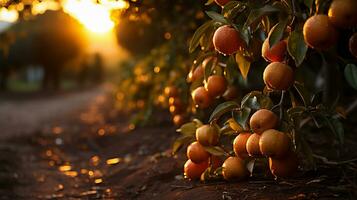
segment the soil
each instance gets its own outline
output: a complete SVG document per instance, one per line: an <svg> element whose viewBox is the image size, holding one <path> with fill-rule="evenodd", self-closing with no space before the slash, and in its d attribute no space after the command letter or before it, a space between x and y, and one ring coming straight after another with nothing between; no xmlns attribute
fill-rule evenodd
<svg viewBox="0 0 357 200"><path fill-rule="evenodd" d="M180 152L177 156L172 156L170 148L172 143L178 135L169 120L169 113L157 110L153 115L159 123L151 126L133 128L129 123L129 115L115 110L107 89L97 89L71 94L65 98L58 96L55 104L56 110L52 110L51 98L44 97L32 101L35 106L40 105L49 106L48 111L57 112L55 117L48 116L31 110L32 117L36 116L37 121L36 126L29 128L21 124L24 119L20 119L16 130L12 127L1 124L2 133L6 128L7 137L0 140L0 199L130 199L148 199L213 200L222 199L226 200L239 199L357 199L356 162L349 162L345 164L318 164L318 171L300 172L297 177L285 180L281 179L275 180L271 177L255 176L243 182L235 182L213 181L204 183L197 181L190 181L183 178L182 171L182 166L185 161L184 153ZM356 130L347 136L349 143L344 157L349 158L356 157ZM18 111L24 108L14 106L8 111L1 110L3 116ZM72 102L72 97L79 101L73 101L72 107L68 107L68 102ZM17 117L24 117L20 111ZM29 103L27 109L32 109Z"/></svg>

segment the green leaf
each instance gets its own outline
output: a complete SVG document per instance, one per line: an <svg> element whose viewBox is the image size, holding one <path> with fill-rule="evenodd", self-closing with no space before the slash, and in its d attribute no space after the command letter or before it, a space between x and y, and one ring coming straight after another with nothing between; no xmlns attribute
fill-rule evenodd
<svg viewBox="0 0 357 200"><path fill-rule="evenodd" d="M270 5L265 5L264 7L257 9L252 10L250 13L244 26L249 26L255 22L259 20L260 20L260 18L268 14L273 12L277 12L280 11L279 9Z"/></svg>
<svg viewBox="0 0 357 200"><path fill-rule="evenodd" d="M235 108L239 108L239 104L233 101L227 101L229 102L225 102L217 106L215 110L212 113L210 117L209 122L210 122L215 119L217 119L223 115L224 114L231 111L231 110Z"/></svg>
<svg viewBox="0 0 357 200"><path fill-rule="evenodd" d="M244 79L246 79L249 71L250 67L251 64L249 60L244 57L241 52L237 52L236 56L235 57L237 63L241 73Z"/></svg>
<svg viewBox="0 0 357 200"><path fill-rule="evenodd" d="M242 109L238 111L234 111L233 114L233 118L237 121L239 125L245 129L247 129L247 122L251 112L251 108L245 107L242 108Z"/></svg>
<svg viewBox="0 0 357 200"><path fill-rule="evenodd" d="M296 30L292 32L288 39L288 52L290 55L294 60L297 67L301 65L305 58L308 48L304 40L304 36L303 35L302 30Z"/></svg>
<svg viewBox="0 0 357 200"><path fill-rule="evenodd" d="M303 3L310 9L311 9L313 4L314 0L303 0Z"/></svg>
<svg viewBox="0 0 357 200"><path fill-rule="evenodd" d="M194 137L186 136L182 136L178 138L177 138L173 144L172 149L172 153L173 155L177 153L184 144L189 142L194 139L192 138Z"/></svg>
<svg viewBox="0 0 357 200"><path fill-rule="evenodd" d="M352 87L357 90L357 66L353 64L350 64L346 65L344 72L345 77L347 81L350 85Z"/></svg>
<svg viewBox="0 0 357 200"><path fill-rule="evenodd" d="M222 13L226 18L231 19L235 19L237 15L245 10L246 8L245 4L241 2L237 1L230 1L223 7L222 12Z"/></svg>
<svg viewBox="0 0 357 200"><path fill-rule="evenodd" d="M203 146L207 152L208 152L213 155L218 156L226 155L226 153L222 147L218 146Z"/></svg>
<svg viewBox="0 0 357 200"><path fill-rule="evenodd" d="M189 52L192 53L198 46L200 42L201 37L205 35L206 31L212 26L213 26L214 22L212 20L205 23L198 28L194 34L190 42L189 48Z"/></svg>
<svg viewBox="0 0 357 200"><path fill-rule="evenodd" d="M225 24L229 24L229 23L225 17L224 19L224 16L216 12L212 11L206 11L206 14L212 19L217 22L219 22Z"/></svg>
<svg viewBox="0 0 357 200"><path fill-rule="evenodd" d="M288 22L288 18L286 18L286 19L279 22L274 26L272 28L268 36L269 40L269 42L270 48L271 48L280 41L281 41L286 28Z"/></svg>
<svg viewBox="0 0 357 200"><path fill-rule="evenodd" d="M176 131L179 132L183 135L188 136L194 136L196 132L197 126L195 122L191 122L184 124Z"/></svg>
<svg viewBox="0 0 357 200"><path fill-rule="evenodd" d="M255 164L255 161L257 160L253 159L251 160L250 161L246 163L246 167L250 174L251 176L253 173L254 168Z"/></svg>
<svg viewBox="0 0 357 200"><path fill-rule="evenodd" d="M339 120L335 118L331 118L325 117L325 121L326 121L328 126L337 138L338 140L341 145L344 144L344 130L343 125Z"/></svg>
<svg viewBox="0 0 357 200"><path fill-rule="evenodd" d="M208 0L205 4L205 5L209 5L215 2L213 1L215 0Z"/></svg>
<svg viewBox="0 0 357 200"><path fill-rule="evenodd" d="M306 111L306 107L302 106L298 106L291 108L287 110L287 114L288 114L290 118L295 118L296 116L299 117Z"/></svg>
<svg viewBox="0 0 357 200"><path fill-rule="evenodd" d="M261 108L270 109L273 105L271 98L259 91L252 91L243 97L241 103L241 107L248 107L252 109L263 109Z"/></svg>

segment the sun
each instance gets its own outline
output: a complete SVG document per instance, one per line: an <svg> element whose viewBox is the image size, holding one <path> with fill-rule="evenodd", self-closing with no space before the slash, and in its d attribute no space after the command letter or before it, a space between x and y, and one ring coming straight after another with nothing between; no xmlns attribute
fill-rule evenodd
<svg viewBox="0 0 357 200"><path fill-rule="evenodd" d="M114 23L110 17L110 13L112 9L117 8L111 4L98 4L91 0L66 0L63 5L64 11L68 13L77 19L89 30L95 33L106 33L112 30ZM125 3L120 5L125 6Z"/></svg>

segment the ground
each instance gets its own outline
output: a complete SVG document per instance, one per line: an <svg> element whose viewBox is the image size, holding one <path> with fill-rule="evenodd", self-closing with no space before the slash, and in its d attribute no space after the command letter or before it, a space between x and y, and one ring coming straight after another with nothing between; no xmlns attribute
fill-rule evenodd
<svg viewBox="0 0 357 200"><path fill-rule="evenodd" d="M0 199L152 199L179 199L183 200L200 199L210 200L225 199L356 199L356 162L342 165L319 165L318 171L302 172L295 178L284 180L275 180L271 177L253 177L246 181L229 183L221 181L203 183L185 180L182 175L182 167L185 158L182 152L177 156L171 156L171 144L177 136L175 129L170 123L169 116L165 112L159 111L153 113L159 124L132 130L128 123L129 114L120 112L114 109L109 86L103 86L98 88L77 92L31 97L32 101L22 101L20 96L0 102ZM347 152L357 152L355 142ZM352 153L345 153L351 156L357 155Z"/></svg>

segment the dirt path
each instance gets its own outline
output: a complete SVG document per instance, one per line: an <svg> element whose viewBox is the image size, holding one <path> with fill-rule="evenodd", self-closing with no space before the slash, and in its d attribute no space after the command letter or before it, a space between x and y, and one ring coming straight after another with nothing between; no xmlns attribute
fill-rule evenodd
<svg viewBox="0 0 357 200"><path fill-rule="evenodd" d="M65 94L55 95L24 101L16 101L6 100L0 102L0 139L2 139L14 136L32 133L47 127L58 121L62 121L70 116L78 113L78 111L88 107L89 103L97 100L103 97L108 91L108 86L102 86L92 89L87 89L81 92Z"/></svg>

